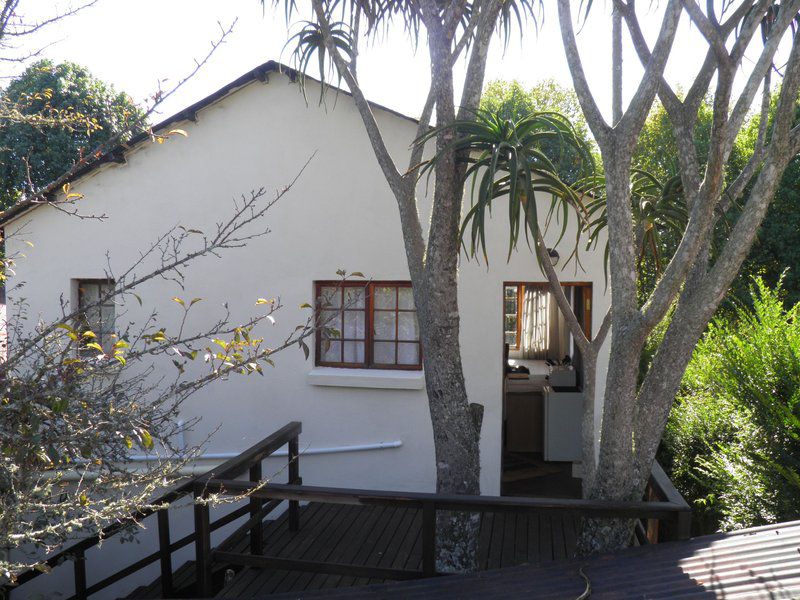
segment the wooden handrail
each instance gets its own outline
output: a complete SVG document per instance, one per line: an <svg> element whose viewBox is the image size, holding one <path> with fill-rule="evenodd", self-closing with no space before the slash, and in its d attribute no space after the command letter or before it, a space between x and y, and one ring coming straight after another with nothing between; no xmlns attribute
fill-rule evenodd
<svg viewBox="0 0 800 600"><path fill-rule="evenodd" d="M188 495L193 494L195 489L215 477L230 478L238 476L247 471L252 464L259 463L265 458L298 437L302 429L301 423L295 421L289 423L236 456L202 474L192 478L152 501L149 508L132 512L129 516L104 528L98 533L78 541L48 558L44 564L52 568L67 560L76 561L76 598L83 598L156 561L161 557L161 550L107 577L100 582L84 588L83 571L84 556L87 550L121 531L130 523L137 522L165 509L171 504ZM42 574L43 570L29 569L18 574L15 585L6 585L1 589L8 590L15 589ZM171 552L196 540L196 532L169 546ZM218 523L227 524L229 515L225 515L211 524L212 531ZM249 509L245 508L234 511L237 518L249 513Z"/></svg>
<svg viewBox="0 0 800 600"><path fill-rule="evenodd" d="M422 569L381 569L365 565L332 563L327 561L289 558L273 555L258 555L231 551L225 542L213 550L207 540L203 545L198 556L209 565L214 561L226 564L332 574L342 574L357 577L401 580L436 576L436 511L455 511L475 513L542 512L566 513L591 518L634 518L640 525L642 519L658 524L658 518L677 522L679 531L690 514L689 506L671 485L659 465L654 477L664 499L652 501L622 502L575 499L509 497L466 495L448 495L429 493L337 488L270 483L261 485L239 480L215 478L206 481L203 492L209 494L214 493L233 496L246 495L250 498L273 503L282 501L297 502L303 501L335 504L397 506L422 509ZM198 587L199 595L208 597L213 593L208 575ZM244 536L245 524L236 535ZM205 570L210 574L210 565Z"/></svg>
<svg viewBox="0 0 800 600"><path fill-rule="evenodd" d="M506 496L448 495L429 493L336 488L269 483L260 488L246 481L215 479L208 480L206 486L207 492L231 495L249 494L253 498L290 500L339 504L357 504L403 505L422 508L425 503L432 503L437 510L476 512L523 512L546 511L568 512L598 518L668 518L688 509L687 505L665 501L643 502L602 501L579 499L510 497Z"/></svg>
<svg viewBox="0 0 800 600"><path fill-rule="evenodd" d="M658 461L654 461L652 467L649 482L653 490L660 499L679 505L684 506L686 510L690 509L688 504L678 490L676 489Z"/></svg>

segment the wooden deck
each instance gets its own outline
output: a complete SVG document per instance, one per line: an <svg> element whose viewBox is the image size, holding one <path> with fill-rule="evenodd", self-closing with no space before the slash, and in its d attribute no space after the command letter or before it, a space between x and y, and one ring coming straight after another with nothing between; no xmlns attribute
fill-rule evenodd
<svg viewBox="0 0 800 600"><path fill-rule="evenodd" d="M420 570L422 561L421 534L422 515L419 509L401 507L363 506L312 503L302 508L300 530L290 533L286 515L265 524L265 556L385 568ZM486 513L482 520L479 542L479 566L481 570L551 561L570 557L574 548L578 523L576 517L544 514ZM381 579L360 579L350 576L245 567L216 595L220 598L252 598L277 593L380 583Z"/></svg>

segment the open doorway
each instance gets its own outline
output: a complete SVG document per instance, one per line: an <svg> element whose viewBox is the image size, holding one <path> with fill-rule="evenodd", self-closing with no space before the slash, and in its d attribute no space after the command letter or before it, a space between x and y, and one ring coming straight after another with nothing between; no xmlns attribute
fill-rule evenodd
<svg viewBox="0 0 800 600"><path fill-rule="evenodd" d="M573 463L581 461L582 357L547 283L537 282L506 282L503 286L503 438L501 494L508 495L563 497L580 497L580 479L573 477ZM584 331L591 332L592 284L587 282L562 283L562 288Z"/></svg>

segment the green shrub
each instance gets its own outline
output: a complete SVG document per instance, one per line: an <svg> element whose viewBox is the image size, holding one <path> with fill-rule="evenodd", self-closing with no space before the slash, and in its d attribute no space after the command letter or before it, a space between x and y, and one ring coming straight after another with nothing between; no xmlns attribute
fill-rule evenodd
<svg viewBox="0 0 800 600"><path fill-rule="evenodd" d="M761 279L756 279L751 291L753 307L739 306L731 316L717 318L696 348L668 423L659 457L681 493L694 505L696 533L740 528L800 518L800 342L800 304L787 309L783 304L781 286L771 290Z"/></svg>

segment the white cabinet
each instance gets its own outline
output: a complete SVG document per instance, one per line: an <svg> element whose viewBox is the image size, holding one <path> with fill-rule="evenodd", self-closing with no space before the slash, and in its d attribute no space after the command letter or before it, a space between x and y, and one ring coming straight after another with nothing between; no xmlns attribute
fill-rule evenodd
<svg viewBox="0 0 800 600"><path fill-rule="evenodd" d="M577 462L581 460L581 428L583 393L574 387L565 388L546 385L544 389L544 461L550 461Z"/></svg>

